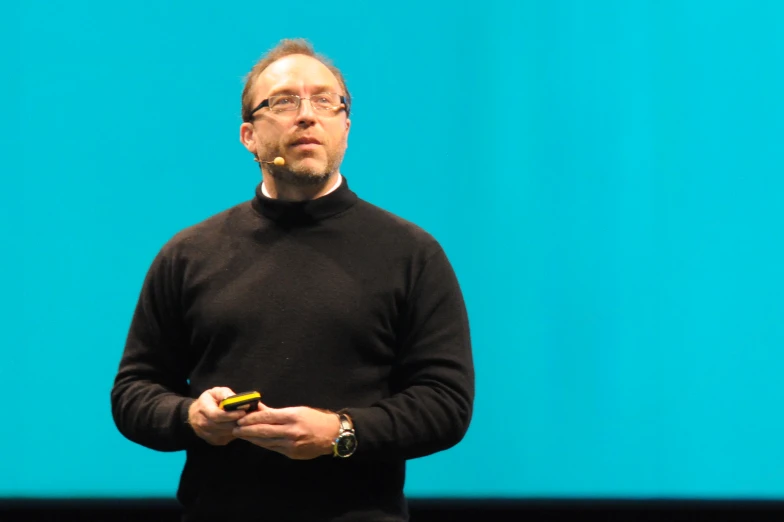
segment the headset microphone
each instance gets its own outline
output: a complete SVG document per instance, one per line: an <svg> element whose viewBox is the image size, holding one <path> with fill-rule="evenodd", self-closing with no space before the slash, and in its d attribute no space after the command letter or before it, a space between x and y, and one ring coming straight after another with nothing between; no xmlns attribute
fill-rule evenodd
<svg viewBox="0 0 784 522"><path fill-rule="evenodd" d="M275 157L273 161L267 161L259 160L256 156L255 161L262 163L273 164L277 166L281 166L285 165L285 160L283 157L277 156L279 157Z"/></svg>

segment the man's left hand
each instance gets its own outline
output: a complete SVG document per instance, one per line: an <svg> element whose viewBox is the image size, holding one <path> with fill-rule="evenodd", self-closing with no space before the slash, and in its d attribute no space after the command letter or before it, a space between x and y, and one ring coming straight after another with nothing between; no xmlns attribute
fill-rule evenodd
<svg viewBox="0 0 784 522"><path fill-rule="evenodd" d="M243 439L263 448L278 452L292 459L307 460L332 453L332 445L340 430L340 423L337 414L306 407L271 408L259 402L257 411L248 414L237 422L238 427L233 430L233 436Z"/></svg>

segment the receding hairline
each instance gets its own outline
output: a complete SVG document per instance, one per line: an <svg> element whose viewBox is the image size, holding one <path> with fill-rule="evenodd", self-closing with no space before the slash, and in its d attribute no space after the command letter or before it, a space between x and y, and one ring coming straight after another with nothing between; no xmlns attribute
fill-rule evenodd
<svg viewBox="0 0 784 522"><path fill-rule="evenodd" d="M311 44L306 39L284 39L274 48L269 51L260 59L254 65L244 79L244 85L241 98L241 112L243 123L252 121L254 103L258 103L257 97L254 91L258 88L256 84L261 75L272 65L284 58L296 55L302 55L312 58L323 65L332 73L333 79L337 79L339 86L342 90L345 97L345 110L347 117L351 112L352 98L342 72L332 61L329 57L316 52Z"/></svg>
<svg viewBox="0 0 784 522"><path fill-rule="evenodd" d="M284 56L270 63L253 77L251 72L246 80L250 82L249 94L252 99L254 95L254 91L261 76L274 65L291 57L300 56L308 58L320 64L330 75L335 84L342 92L337 94L346 95L346 87L340 79L330 67L323 61L316 57L301 53L293 53ZM319 82L316 86L318 88L328 87L323 82ZM285 92L286 88L282 88L277 92ZM273 86L270 92L271 93L275 91L275 87Z"/></svg>

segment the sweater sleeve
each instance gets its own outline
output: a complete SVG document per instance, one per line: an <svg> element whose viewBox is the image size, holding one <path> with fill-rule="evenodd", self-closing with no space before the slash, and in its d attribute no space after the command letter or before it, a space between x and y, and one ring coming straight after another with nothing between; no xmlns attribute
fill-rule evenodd
<svg viewBox="0 0 784 522"><path fill-rule="evenodd" d="M357 455L373 455L388 458L414 459L447 449L458 443L466 433L472 416L474 393L474 370L467 312L456 275L440 245L425 263L408 298L400 330L400 351L393 375L393 395L367 408L348 408L344 410L353 420L358 443Z"/></svg>
<svg viewBox="0 0 784 522"><path fill-rule="evenodd" d="M185 337L182 333L178 278L174 276L173 262L161 252L153 262L146 276L132 319L124 350L111 393L112 414L117 428L127 439L152 449L162 451L175 451L185 449L201 441L187 423L188 409L194 399L188 397L189 387L187 379L188 372L185 360Z"/></svg>

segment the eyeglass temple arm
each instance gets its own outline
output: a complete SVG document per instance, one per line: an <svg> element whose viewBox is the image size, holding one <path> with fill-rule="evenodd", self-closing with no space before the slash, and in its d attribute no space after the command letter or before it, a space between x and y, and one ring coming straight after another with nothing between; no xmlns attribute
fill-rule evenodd
<svg viewBox="0 0 784 522"><path fill-rule="evenodd" d="M265 99L257 106L251 111L251 115L263 108L269 106L269 99Z"/></svg>

